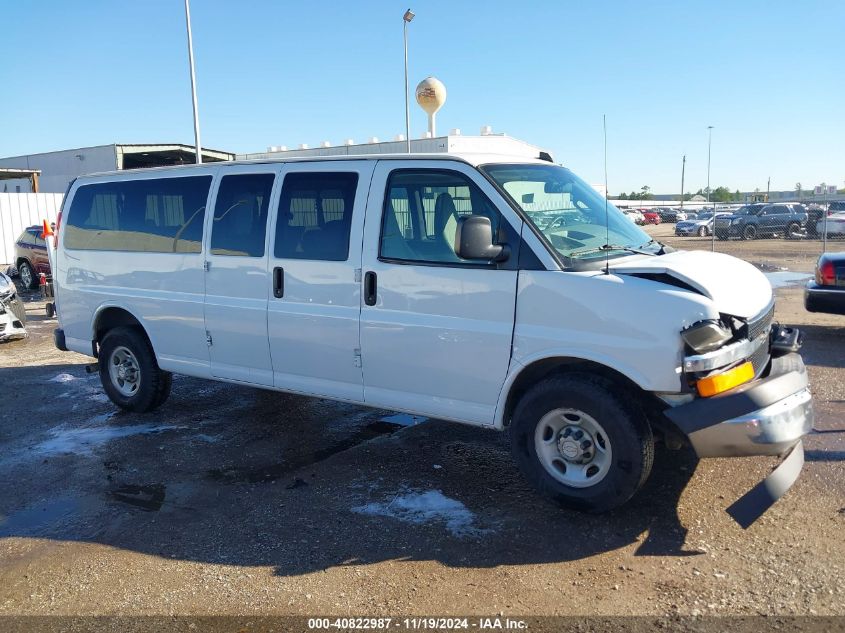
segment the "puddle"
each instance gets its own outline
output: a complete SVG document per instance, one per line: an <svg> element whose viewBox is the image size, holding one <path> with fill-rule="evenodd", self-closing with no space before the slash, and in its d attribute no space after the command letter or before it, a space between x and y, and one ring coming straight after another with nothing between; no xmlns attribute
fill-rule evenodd
<svg viewBox="0 0 845 633"><path fill-rule="evenodd" d="M140 425L75 428L55 428L50 431L51 438L40 443L32 449L33 453L42 456L46 456L62 454L73 454L84 455L91 454L94 449L113 440L134 435L159 433L164 431L185 428L171 425L159 425L146 424ZM91 422L102 424L112 417L114 413L94 417Z"/></svg>
<svg viewBox="0 0 845 633"><path fill-rule="evenodd" d="M357 445L384 435L389 435L409 425L419 423L427 418L398 414L370 423L363 427L347 438L329 447L310 454L300 455L294 459L278 463L251 468L236 467L219 469L212 469L206 472L211 479L228 483L267 483L275 481L286 474L304 467L317 463ZM398 416L403 416L404 424L388 421ZM418 420L412 423L407 420L413 419Z"/></svg>
<svg viewBox="0 0 845 633"><path fill-rule="evenodd" d="M158 511L164 502L166 495L166 487L161 484L156 484L152 485L125 485L117 488L109 493L114 500L134 506L147 511Z"/></svg>
<svg viewBox="0 0 845 633"><path fill-rule="evenodd" d="M421 524L432 522L442 522L451 534L457 537L480 536L491 531L475 527L476 517L464 504L457 500L447 497L439 490L430 490L424 492L412 491L396 496L387 503L372 503L353 508L354 512L367 515L390 517L406 523Z"/></svg>
<svg viewBox="0 0 845 633"><path fill-rule="evenodd" d="M788 287L793 287L802 285L814 276L809 273L803 273L788 271L775 271L773 272L764 272L764 274L771 284L774 289Z"/></svg>
<svg viewBox="0 0 845 633"><path fill-rule="evenodd" d="M6 517L0 514L0 537L17 536L31 536L43 534L61 520L74 514L79 508L79 502L76 498L66 497L52 500L46 500L28 508L21 510Z"/></svg>
<svg viewBox="0 0 845 633"><path fill-rule="evenodd" d="M402 413L400 413L384 417L381 421L402 426L413 426L429 420L429 418Z"/></svg>

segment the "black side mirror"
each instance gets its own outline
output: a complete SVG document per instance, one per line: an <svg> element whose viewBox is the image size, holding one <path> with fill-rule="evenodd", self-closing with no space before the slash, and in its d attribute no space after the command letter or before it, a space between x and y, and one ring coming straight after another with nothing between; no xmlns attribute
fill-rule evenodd
<svg viewBox="0 0 845 633"><path fill-rule="evenodd" d="M457 255L463 259L502 262L508 259L510 252L508 246L494 244L491 221L488 217L479 215L469 215L458 218L455 240L455 250Z"/></svg>

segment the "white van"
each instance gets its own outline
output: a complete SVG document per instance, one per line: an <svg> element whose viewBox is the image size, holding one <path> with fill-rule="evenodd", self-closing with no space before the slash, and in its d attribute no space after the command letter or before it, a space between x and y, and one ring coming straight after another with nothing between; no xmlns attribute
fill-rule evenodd
<svg viewBox="0 0 845 633"><path fill-rule="evenodd" d="M700 456L790 455L768 479L729 510L740 523L749 524L793 483L803 464L801 439L813 426L812 404L797 331L773 326L773 291L765 277L748 263L719 253L675 251L656 242L569 170L544 160L488 155L413 155L409 154L210 164L80 176L69 188L60 217L54 276L60 325L55 334L57 347L96 357L104 389L116 406L136 412L150 411L167 400L173 373L341 400L511 432L514 458L533 484L568 508L605 511L626 502L646 480L652 465L655 438L675 447L687 438Z"/></svg>

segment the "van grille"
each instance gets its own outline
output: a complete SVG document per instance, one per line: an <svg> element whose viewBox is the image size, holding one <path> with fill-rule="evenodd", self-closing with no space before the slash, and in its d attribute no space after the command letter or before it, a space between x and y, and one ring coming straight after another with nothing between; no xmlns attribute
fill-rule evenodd
<svg viewBox="0 0 845 633"><path fill-rule="evenodd" d="M772 303L770 307L762 314L748 321L748 338L753 341L763 334L769 332L774 316L774 303Z"/></svg>
<svg viewBox="0 0 845 633"><path fill-rule="evenodd" d="M748 359L752 364L754 371L755 378L760 376L768 364L770 357L770 347L767 340L767 342L760 346Z"/></svg>

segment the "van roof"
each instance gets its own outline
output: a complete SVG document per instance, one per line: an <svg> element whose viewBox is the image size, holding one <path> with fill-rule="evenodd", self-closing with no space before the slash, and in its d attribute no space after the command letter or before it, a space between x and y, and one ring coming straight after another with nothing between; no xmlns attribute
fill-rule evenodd
<svg viewBox="0 0 845 633"><path fill-rule="evenodd" d="M226 165L258 165L263 164L328 162L358 160L414 160L459 161L475 166L492 163L519 163L549 165L550 161L530 157L506 154L482 153L398 153L394 154L374 154L270 158L230 161L218 161L198 165L193 163L175 166L167 166L126 170L118 170L92 173L83 175L79 179L94 177L187 169L192 168L196 169L220 167Z"/></svg>

